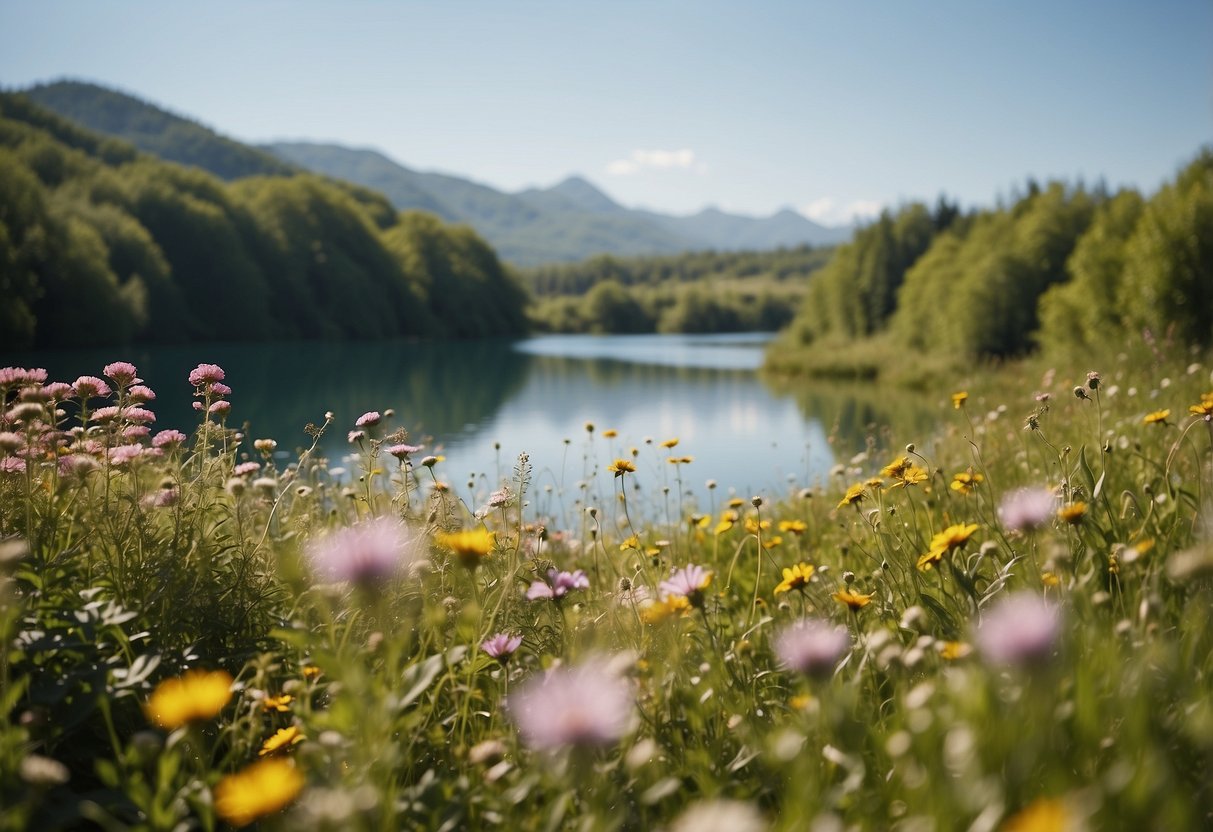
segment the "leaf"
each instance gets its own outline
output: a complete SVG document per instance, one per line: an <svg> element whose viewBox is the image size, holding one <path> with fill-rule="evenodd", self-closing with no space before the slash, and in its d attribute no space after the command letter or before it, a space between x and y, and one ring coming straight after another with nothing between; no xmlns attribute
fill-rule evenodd
<svg viewBox="0 0 1213 832"><path fill-rule="evenodd" d="M1107 472L1105 470L1100 476L1094 486L1092 494L1093 500L1097 500L1102 492Z"/></svg>
<svg viewBox="0 0 1213 832"><path fill-rule="evenodd" d="M453 648L442 654L436 654L429 657L419 664L414 664L407 669L403 675L402 682L412 685L407 691L395 704L398 709L403 709L420 697L444 668L448 665L454 665L463 658L467 651L467 647L462 645Z"/></svg>
<svg viewBox="0 0 1213 832"><path fill-rule="evenodd" d="M919 596L924 604L939 620L942 625L948 630L952 632L958 631L954 616L940 601L933 596L925 592L920 591Z"/></svg>
<svg viewBox="0 0 1213 832"><path fill-rule="evenodd" d="M1085 444L1080 447L1079 458L1079 467L1087 486L1087 493L1093 493L1095 485L1095 477L1093 472L1087 459Z"/></svg>

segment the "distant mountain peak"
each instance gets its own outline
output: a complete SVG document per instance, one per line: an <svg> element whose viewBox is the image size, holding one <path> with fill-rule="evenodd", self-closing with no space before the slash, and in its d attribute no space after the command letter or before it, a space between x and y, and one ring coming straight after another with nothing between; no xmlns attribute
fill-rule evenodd
<svg viewBox="0 0 1213 832"><path fill-rule="evenodd" d="M567 177L549 190L574 204L579 209L596 213L613 213L625 210L602 191L582 176L574 174Z"/></svg>

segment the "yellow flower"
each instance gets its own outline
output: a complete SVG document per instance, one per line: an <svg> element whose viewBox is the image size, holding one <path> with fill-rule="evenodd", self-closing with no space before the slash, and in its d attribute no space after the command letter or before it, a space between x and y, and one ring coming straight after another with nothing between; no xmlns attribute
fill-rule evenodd
<svg viewBox="0 0 1213 832"><path fill-rule="evenodd" d="M465 566L473 570L480 561L490 555L494 545L494 533L484 528L447 533L441 532L435 535L435 542L439 545L450 550L460 561Z"/></svg>
<svg viewBox="0 0 1213 832"><path fill-rule="evenodd" d="M812 702L812 697L805 694L801 694L792 697L789 701L789 706L794 710L806 710Z"/></svg>
<svg viewBox="0 0 1213 832"><path fill-rule="evenodd" d="M735 511L726 511L722 513L721 518L715 529L715 534L719 535L732 529L736 523L737 515Z"/></svg>
<svg viewBox="0 0 1213 832"><path fill-rule="evenodd" d="M302 668L302 673L305 679L313 680L319 677L322 672L318 666L312 665L307 665Z"/></svg>
<svg viewBox="0 0 1213 832"><path fill-rule="evenodd" d="M601 435L606 438L615 438L618 434L615 429L607 429L603 430Z"/></svg>
<svg viewBox="0 0 1213 832"><path fill-rule="evenodd" d="M800 590L808 584L814 572L814 566L803 562L791 567L786 567L782 569L783 580L774 590L775 595L795 589Z"/></svg>
<svg viewBox="0 0 1213 832"><path fill-rule="evenodd" d="M1061 508L1058 512L1059 518L1071 525L1077 525L1081 523L1086 513L1087 507L1086 502L1076 502L1068 506Z"/></svg>
<svg viewBox="0 0 1213 832"><path fill-rule="evenodd" d="M968 471L955 474L950 485L951 489L965 495L970 494L975 487L984 481L984 476L969 469Z"/></svg>
<svg viewBox="0 0 1213 832"><path fill-rule="evenodd" d="M779 522L778 527L779 531L786 533L790 533L799 536L803 534L807 531L807 524L801 520L787 520Z"/></svg>
<svg viewBox="0 0 1213 832"><path fill-rule="evenodd" d="M891 478L900 478L904 472L912 466L912 460L908 457L901 457L895 460L881 470L881 476Z"/></svg>
<svg viewBox="0 0 1213 832"><path fill-rule="evenodd" d="M765 551L783 544L783 538L779 534L762 539L762 545Z"/></svg>
<svg viewBox="0 0 1213 832"><path fill-rule="evenodd" d="M697 528L704 529L711 525L711 521L712 519L710 514L706 514L692 521Z"/></svg>
<svg viewBox="0 0 1213 832"><path fill-rule="evenodd" d="M265 711L289 712L290 708L290 703L293 697L287 693L277 697L268 696L263 699L262 704Z"/></svg>
<svg viewBox="0 0 1213 832"><path fill-rule="evenodd" d="M1166 421L1171 413L1170 409L1163 409L1147 414L1143 419L1144 424L1166 424Z"/></svg>
<svg viewBox="0 0 1213 832"><path fill-rule="evenodd" d="M928 479L929 475L926 470L918 466L911 465L902 472L894 484L889 488L902 487L916 485Z"/></svg>
<svg viewBox="0 0 1213 832"><path fill-rule="evenodd" d="M1071 816L1063 801L1056 799L1042 799L1037 800L1007 820L1002 826L1000 832L1065 832L1073 827Z"/></svg>
<svg viewBox="0 0 1213 832"><path fill-rule="evenodd" d="M838 505L839 508L849 505L853 505L865 499L865 484L861 483L856 483L848 488L843 498Z"/></svg>
<svg viewBox="0 0 1213 832"><path fill-rule="evenodd" d="M954 661L967 656L972 652L971 646L963 642L955 641L946 641L941 644L939 651L942 658L948 661Z"/></svg>
<svg viewBox="0 0 1213 832"><path fill-rule="evenodd" d="M1060 585L1060 579L1054 572L1043 572L1041 575L1042 584L1047 587L1055 587Z"/></svg>
<svg viewBox="0 0 1213 832"><path fill-rule="evenodd" d="M921 571L928 571L932 569L935 564L942 560L944 550L931 550L919 557L917 564L917 568Z"/></svg>
<svg viewBox="0 0 1213 832"><path fill-rule="evenodd" d="M836 592L832 596L834 599L856 611L868 605L874 597L874 594L863 594L844 589Z"/></svg>
<svg viewBox="0 0 1213 832"><path fill-rule="evenodd" d="M193 721L207 720L218 715L230 699L233 680L230 674L224 671L190 670L181 676L164 680L156 687L144 708L147 717L162 728L172 730Z"/></svg>
<svg viewBox="0 0 1213 832"><path fill-rule="evenodd" d="M622 476L626 473L634 473L636 470L635 464L631 461L623 458L618 458L609 466L607 470L612 471L617 478Z"/></svg>
<svg viewBox="0 0 1213 832"><path fill-rule="evenodd" d="M752 534L757 534L761 531L769 529L771 525L771 521L767 520L763 520L760 522L753 517L746 517L744 521L744 527L747 533Z"/></svg>
<svg viewBox="0 0 1213 832"><path fill-rule="evenodd" d="M677 465L682 464L689 464L694 461L694 457L690 456L683 456L679 457L668 457L667 460L668 463Z"/></svg>
<svg viewBox="0 0 1213 832"><path fill-rule="evenodd" d="M633 535L622 541L619 547L620 551L625 551L629 549L634 549L639 550L640 546L639 536Z"/></svg>
<svg viewBox="0 0 1213 832"><path fill-rule="evenodd" d="M272 758L257 762L235 774L222 778L214 788L214 802L216 811L227 822L238 827L245 826L260 818L278 811L290 804L298 796L304 785L304 777L290 761Z"/></svg>
<svg viewBox="0 0 1213 832"><path fill-rule="evenodd" d="M979 528L978 524L959 524L948 527L943 531L934 535L929 548L933 551L939 549L947 552L963 547L971 537Z"/></svg>
<svg viewBox="0 0 1213 832"><path fill-rule="evenodd" d="M662 442L660 446L667 449L671 449L679 444L679 438L672 438Z"/></svg>
<svg viewBox="0 0 1213 832"><path fill-rule="evenodd" d="M672 595L661 601L656 601L643 607L639 613L642 622L649 625L653 625L661 623L675 615L686 615L691 609L691 604L687 596Z"/></svg>
<svg viewBox="0 0 1213 832"><path fill-rule="evenodd" d="M258 756L265 756L303 741L305 737L297 726L292 726L278 730L275 734L265 740Z"/></svg>
<svg viewBox="0 0 1213 832"><path fill-rule="evenodd" d="M1189 406L1189 412L1199 416L1208 416L1213 415L1213 398L1204 398L1200 404Z"/></svg>
<svg viewBox="0 0 1213 832"><path fill-rule="evenodd" d="M735 509L740 507L744 505L745 501L743 499L736 497L730 499L728 503L729 507Z"/></svg>
<svg viewBox="0 0 1213 832"><path fill-rule="evenodd" d="M958 410L962 408L967 400L969 394L965 391L959 391L951 395L951 399L954 409Z"/></svg>

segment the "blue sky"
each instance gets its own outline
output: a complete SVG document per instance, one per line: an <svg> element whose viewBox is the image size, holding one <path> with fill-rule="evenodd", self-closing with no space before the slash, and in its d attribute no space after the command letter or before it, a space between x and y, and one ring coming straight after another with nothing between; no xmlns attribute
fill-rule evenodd
<svg viewBox="0 0 1213 832"><path fill-rule="evenodd" d="M889 204L946 192L968 205L988 205L1028 177L1098 180L1153 190L1213 137L1213 2L1202 0L1003 3L943 0L864 2L538 2L245 1L197 4L124 0L0 0L0 83L8 88L64 76L94 80L132 92L243 140L310 139L377 148L410 167L458 173L509 190L554 183L569 174L581 173L624 204L686 214L708 205L762 215L787 206L833 224Z"/></svg>

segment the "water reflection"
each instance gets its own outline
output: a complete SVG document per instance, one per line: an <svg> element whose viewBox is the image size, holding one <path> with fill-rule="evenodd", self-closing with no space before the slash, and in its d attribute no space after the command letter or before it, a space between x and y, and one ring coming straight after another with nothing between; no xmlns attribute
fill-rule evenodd
<svg viewBox="0 0 1213 832"><path fill-rule="evenodd" d="M547 336L519 342L477 341L435 344L402 342L198 345L113 351L77 351L6 357L0 363L47 367L52 378L70 380L82 374L99 374L105 362L130 359L157 393L158 427L187 428L196 422L186 374L201 361L223 365L233 392L232 421L249 423L252 436L277 438L282 449L306 444L305 424L322 422L327 409L337 418L321 449L336 466L349 451L345 433L363 411L396 409L396 423L410 430L411 439L448 458L435 470L472 506L509 474L519 452L529 453L535 471L536 499L560 503L567 512L580 504L613 502L614 481L604 466L637 448L638 475L631 479L650 505L677 507L680 496L691 496L704 510L719 506L729 493L783 495L791 488L825 478L837 455L845 459L862 448L874 424L908 424L923 408L869 387L807 386L773 390L757 373L766 338L757 336ZM695 457L678 470L666 461L669 455ZM660 447L660 442L676 437L680 440L673 452ZM708 490L707 480L719 481L719 489ZM618 432L614 439L602 436L607 428Z"/></svg>

